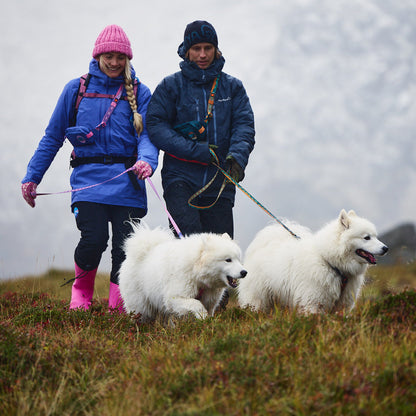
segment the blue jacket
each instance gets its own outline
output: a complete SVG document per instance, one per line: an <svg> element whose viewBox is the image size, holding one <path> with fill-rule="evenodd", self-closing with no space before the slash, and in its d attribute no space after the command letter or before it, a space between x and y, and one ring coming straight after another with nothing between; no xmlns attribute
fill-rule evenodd
<svg viewBox="0 0 416 416"><path fill-rule="evenodd" d="M140 82L137 93L138 111L142 116L144 123L144 129L139 139L132 123L132 112L127 100L120 99L105 127L97 131L93 129L101 122L111 103L111 98L86 97L81 100L76 119L76 125L86 127L94 132L92 144L74 146L75 157L105 156L130 156L137 155L137 160L142 160L148 162L154 171L157 167L158 159L158 150L149 140L145 123L147 107L151 97L150 89ZM38 147L28 165L27 172L21 183L30 181L39 184L58 151L64 143L66 129L71 126L74 114L74 107L79 85L79 78L71 81L65 86ZM106 204L137 207L147 209L147 201L144 181L139 181L140 189L135 189L127 173L118 178L96 187L72 193L72 203L79 201L86 201ZM94 163L81 165L73 169L70 180L72 188L76 189L103 182L118 175L126 169L124 163L107 164ZM86 92L94 92L102 94L116 94L119 87L124 81L122 76L113 79L104 74L99 68L97 60L93 59L90 63L89 70L91 77ZM132 79L136 76L132 69ZM124 88L122 96L127 96Z"/></svg>
<svg viewBox="0 0 416 416"><path fill-rule="evenodd" d="M164 160L161 174L164 191L172 183L179 180L186 182L197 192L214 176L217 169L210 163L211 157L208 145L218 146L215 150L222 167L226 169L226 156L231 155L244 170L255 142L254 117L246 92L241 81L223 72L224 59L221 57L213 62L209 68L202 70L194 63L186 59L180 63L181 71L168 76L161 81L154 92L148 108L146 121L150 139L157 148L164 151ZM213 114L207 125L207 141L195 141L184 137L173 129L176 125L192 121L203 121L207 113L208 100L213 82L219 73L220 78L214 101ZM214 184L203 193L204 196L217 196L224 177L220 172ZM228 183L222 195L234 202L235 187Z"/></svg>

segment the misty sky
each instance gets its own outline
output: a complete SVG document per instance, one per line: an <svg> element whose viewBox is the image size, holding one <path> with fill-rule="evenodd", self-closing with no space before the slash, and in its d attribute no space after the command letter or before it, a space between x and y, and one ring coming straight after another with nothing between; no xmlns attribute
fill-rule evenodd
<svg viewBox="0 0 416 416"><path fill-rule="evenodd" d="M224 71L243 80L256 117L256 144L242 185L278 217L294 220L315 230L335 217L342 208L351 209L374 222L381 233L405 221L416 222L416 11L415 0L267 0L249 1L214 0L209 3L185 0L148 2L127 0L121 3L105 0L18 1L1 4L0 21L3 33L0 42L2 60L0 114L1 168L0 279L44 273L48 268L72 268L73 252L79 237L70 209L70 194L38 197L36 209L31 209L21 197L20 186L28 162L39 142L64 85L70 80L87 72L94 42L100 31L108 24L117 24L123 27L131 41L134 55L132 62L140 80L153 91L163 77L178 70L179 58L176 52L187 23L197 19L209 20L217 30L220 48L226 60ZM259 229L274 221L238 190L235 213L236 238L244 250ZM39 192L69 190L69 158L71 146L65 143L38 188ZM164 208L149 188L149 213L145 220L150 226L168 225ZM105 253L100 271L109 270L109 250ZM159 170L152 178L161 194Z"/></svg>

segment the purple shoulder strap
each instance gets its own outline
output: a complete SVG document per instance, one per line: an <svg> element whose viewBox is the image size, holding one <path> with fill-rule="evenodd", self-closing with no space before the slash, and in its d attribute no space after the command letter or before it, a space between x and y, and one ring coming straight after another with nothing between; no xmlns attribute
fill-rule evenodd
<svg viewBox="0 0 416 416"><path fill-rule="evenodd" d="M80 102L84 95L88 84L89 82L90 74L84 74L84 75L80 77L80 82L76 100L75 105L75 111L77 112Z"/></svg>

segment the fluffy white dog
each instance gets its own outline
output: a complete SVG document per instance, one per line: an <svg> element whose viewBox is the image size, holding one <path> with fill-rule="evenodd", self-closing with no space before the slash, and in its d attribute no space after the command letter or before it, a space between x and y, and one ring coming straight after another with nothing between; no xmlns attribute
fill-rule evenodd
<svg viewBox="0 0 416 416"><path fill-rule="evenodd" d="M369 264L376 264L375 255L384 255L388 249L377 237L375 226L367 220L357 216L353 211L347 212L342 210L337 219L331 222L314 234L305 228L293 223L286 225L301 238L297 239L281 226L276 224L267 227L260 231L247 249L244 263L248 273L247 278L241 281L238 288L238 300L242 307L248 306L256 310L269 311L276 304L284 307L295 308L304 313L330 312L342 309L351 310L354 306L364 282L365 273Z"/></svg>
<svg viewBox="0 0 416 416"><path fill-rule="evenodd" d="M238 279L245 277L247 273L241 263L241 251L238 245L226 234L221 235L206 233L190 235L181 239L175 238L171 231L158 228L152 230L142 225L133 225L134 231L126 240L124 246L126 257L120 269L119 276L119 287L126 311L141 315L142 322L154 320L158 314L165 320L172 316L182 316L190 313L201 319L212 316L226 288L236 288Z"/></svg>

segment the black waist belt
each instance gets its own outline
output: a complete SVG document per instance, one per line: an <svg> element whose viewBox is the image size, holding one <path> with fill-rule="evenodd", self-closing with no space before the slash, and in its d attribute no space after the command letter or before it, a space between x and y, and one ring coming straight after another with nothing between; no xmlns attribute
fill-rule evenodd
<svg viewBox="0 0 416 416"><path fill-rule="evenodd" d="M109 164L120 163L125 163L126 167L130 167L134 164L136 160L136 156L109 156L98 156L82 157L78 157L71 159L70 164L73 168L77 167L81 165L93 163Z"/></svg>
<svg viewBox="0 0 416 416"><path fill-rule="evenodd" d="M130 168L136 162L137 158L136 156L109 156L108 155L104 156L77 157L70 160L70 165L74 168L84 164L99 163L108 165L118 163L124 163L126 169ZM127 173L133 186L136 190L140 190L141 188L139 183L135 174L131 170Z"/></svg>

